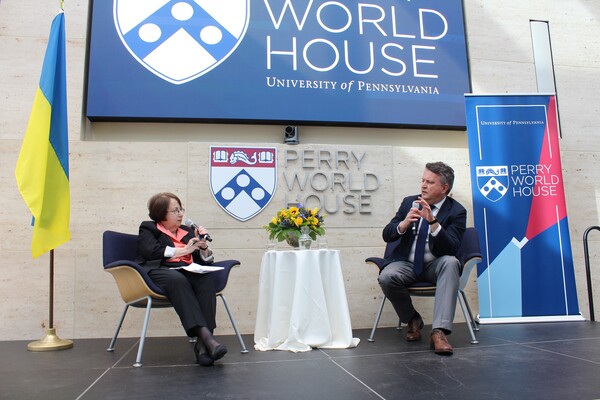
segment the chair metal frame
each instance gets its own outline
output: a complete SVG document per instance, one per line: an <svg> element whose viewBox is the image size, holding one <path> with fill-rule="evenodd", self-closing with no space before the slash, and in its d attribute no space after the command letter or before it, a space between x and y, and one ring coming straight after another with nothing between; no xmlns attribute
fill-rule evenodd
<svg viewBox="0 0 600 400"><path fill-rule="evenodd" d="M464 290L468 282L472 269L482 260L476 228L469 227L465 232L457 257L461 263L462 269L461 275L459 279L459 287L457 295L470 335L472 344L479 343L475 335L474 331L479 331L479 328L471 308ZM420 297L435 297L436 285L432 283L419 281L407 288L411 296ZM368 341L374 343L374 335L380 320L387 297L383 295ZM376 266L380 272L384 258L370 257L365 260L365 262ZM386 256L390 246L389 243L386 247ZM397 329L401 329L400 321Z"/></svg>
<svg viewBox="0 0 600 400"><path fill-rule="evenodd" d="M137 235L110 231L105 231L103 235L103 247L104 269L113 276L125 305L115 332L106 351L112 352L129 307L142 308L146 309L142 327L136 360L133 367L142 367L142 358L151 308L168 308L173 306L162 290L152 281L143 267L133 261L137 252ZM236 260L215 261L212 266L223 266L223 270L212 272L217 290L216 296L221 298L224 306L241 347L241 353L248 353L248 351L223 293L226 286L231 268L239 266L240 262ZM123 259L115 260L106 246L110 245L118 246L117 252Z"/></svg>

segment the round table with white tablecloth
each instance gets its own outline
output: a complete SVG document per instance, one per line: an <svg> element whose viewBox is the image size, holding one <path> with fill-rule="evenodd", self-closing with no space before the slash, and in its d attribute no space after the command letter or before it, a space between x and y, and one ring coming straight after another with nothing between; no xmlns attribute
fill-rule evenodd
<svg viewBox="0 0 600 400"><path fill-rule="evenodd" d="M256 350L287 350L295 352L308 351L314 348L348 348L358 346L359 338L353 338L350 317L345 290L339 250L313 250L267 251L263 257L260 271L258 304L254 337Z"/></svg>

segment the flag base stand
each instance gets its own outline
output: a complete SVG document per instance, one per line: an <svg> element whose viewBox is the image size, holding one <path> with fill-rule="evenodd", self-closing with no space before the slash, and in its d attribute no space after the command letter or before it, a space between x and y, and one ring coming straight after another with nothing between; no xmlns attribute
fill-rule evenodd
<svg viewBox="0 0 600 400"><path fill-rule="evenodd" d="M54 328L49 328L46 333L46 336L41 340L32 342L27 345L27 350L32 351L51 351L58 350L69 349L73 347L73 341L66 339L60 339L56 334Z"/></svg>

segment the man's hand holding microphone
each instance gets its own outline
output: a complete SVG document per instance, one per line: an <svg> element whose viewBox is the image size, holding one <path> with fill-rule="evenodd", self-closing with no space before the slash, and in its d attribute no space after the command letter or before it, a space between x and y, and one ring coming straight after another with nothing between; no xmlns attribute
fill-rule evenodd
<svg viewBox="0 0 600 400"><path fill-rule="evenodd" d="M433 214L430 205L420 197L417 200L413 201L412 206L409 212L406 216L404 220L399 223L398 228L398 233L404 234L410 229L411 233L416 235L418 230L419 220L422 218L428 222L434 220Z"/></svg>

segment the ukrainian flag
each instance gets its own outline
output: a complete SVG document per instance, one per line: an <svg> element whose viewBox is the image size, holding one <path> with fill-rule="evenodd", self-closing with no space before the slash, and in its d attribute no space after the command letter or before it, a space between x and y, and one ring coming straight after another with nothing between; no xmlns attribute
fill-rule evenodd
<svg viewBox="0 0 600 400"><path fill-rule="evenodd" d="M35 258L70 240L69 222L70 216L70 197L68 147L68 132L66 86L65 20L61 11L53 20L39 83L26 132L18 159L15 172L18 187L24 200L33 216L32 256Z"/></svg>

